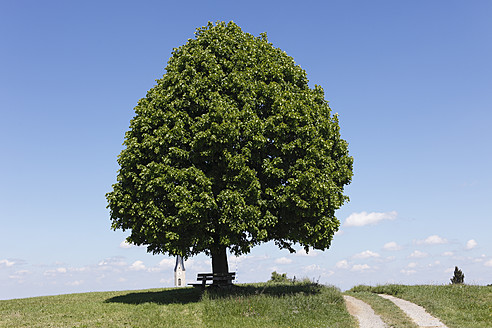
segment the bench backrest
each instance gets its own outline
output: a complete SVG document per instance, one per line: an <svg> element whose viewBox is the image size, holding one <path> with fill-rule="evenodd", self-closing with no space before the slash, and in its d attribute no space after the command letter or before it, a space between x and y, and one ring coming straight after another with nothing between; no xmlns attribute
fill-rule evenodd
<svg viewBox="0 0 492 328"><path fill-rule="evenodd" d="M219 279L229 279L233 280L235 277L235 272L231 272L227 273L198 273L197 275L197 279L200 280L213 280L214 278Z"/></svg>

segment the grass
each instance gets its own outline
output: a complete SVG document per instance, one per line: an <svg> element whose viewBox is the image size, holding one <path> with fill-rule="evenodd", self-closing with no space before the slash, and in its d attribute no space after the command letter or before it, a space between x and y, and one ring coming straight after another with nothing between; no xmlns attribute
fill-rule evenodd
<svg viewBox="0 0 492 328"><path fill-rule="evenodd" d="M349 291L356 294L355 296L371 293L380 293L392 295L415 303L424 307L428 312L437 317L450 328L488 328L492 327L492 286L454 285L443 285L439 286L431 285L418 285L414 286L396 285L383 285L375 287L363 286L356 286Z"/></svg>
<svg viewBox="0 0 492 328"><path fill-rule="evenodd" d="M390 327L395 328L418 328L418 326L397 306L392 302L377 295L373 293L365 291L367 292L347 292L346 294L357 298L365 302L370 305L377 315L379 315L384 322Z"/></svg>
<svg viewBox="0 0 492 328"><path fill-rule="evenodd" d="M322 286L314 283L289 284L266 284L240 285L227 290L207 288L203 293L198 289L189 288L175 289L159 289L125 292L105 292L78 294L0 301L0 327L243 327L356 327L356 321L347 313L340 291L333 287Z"/></svg>
<svg viewBox="0 0 492 328"><path fill-rule="evenodd" d="M205 320L210 327L334 327L357 327L356 322L347 312L343 298L339 290L334 287L328 287L312 283L293 283L289 284L266 284L248 285L238 288L231 293L210 293L203 296ZM227 320L220 320L225 316Z"/></svg>
<svg viewBox="0 0 492 328"><path fill-rule="evenodd" d="M4 301L0 301L0 327L175 327L194 327L201 327L200 317L201 307L198 301L199 297L194 290L153 290L134 292L112 292L77 294L43 297Z"/></svg>
<svg viewBox="0 0 492 328"><path fill-rule="evenodd" d="M357 327L356 320L348 314L341 293L337 288L325 286L310 282L274 284L270 283L239 285L229 289L218 289L208 288L204 292L194 288L144 290L140 291L87 293L0 301L0 327L199 327L242 327L334 327L353 328ZM346 293L369 303L389 326L397 328L415 328L414 324L391 302L376 295L382 293L393 295L421 305L451 328L492 328L492 286L447 285L439 286L428 286L383 285L374 287L366 286L356 286Z"/></svg>

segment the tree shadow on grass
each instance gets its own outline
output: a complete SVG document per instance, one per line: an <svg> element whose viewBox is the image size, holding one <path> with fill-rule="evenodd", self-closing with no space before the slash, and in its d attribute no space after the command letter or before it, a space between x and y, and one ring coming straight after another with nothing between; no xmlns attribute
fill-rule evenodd
<svg viewBox="0 0 492 328"><path fill-rule="evenodd" d="M298 294L311 295L319 294L324 286L316 283L264 283L262 284L234 285L227 288L207 288L208 293L210 298L223 298L243 296L261 295L262 294L275 297L289 296Z"/></svg>
<svg viewBox="0 0 492 328"><path fill-rule="evenodd" d="M157 291L133 292L123 295L113 297L106 300L105 303L120 303L138 305L138 304L151 303L162 305L169 304L186 304L200 301L202 293L201 290L194 288L180 288L178 289L172 289Z"/></svg>
<svg viewBox="0 0 492 328"><path fill-rule="evenodd" d="M184 304L198 302L200 301L205 291L210 299L216 299L234 297L243 297L263 294L276 297L280 297L298 294L311 295L317 294L321 292L322 286L315 283L264 283L260 284L234 285L218 287L216 286L209 286L203 290L199 288L180 288L155 291L134 292L110 298L105 301L107 303L120 303L137 305L147 303L152 303L160 305L173 304Z"/></svg>

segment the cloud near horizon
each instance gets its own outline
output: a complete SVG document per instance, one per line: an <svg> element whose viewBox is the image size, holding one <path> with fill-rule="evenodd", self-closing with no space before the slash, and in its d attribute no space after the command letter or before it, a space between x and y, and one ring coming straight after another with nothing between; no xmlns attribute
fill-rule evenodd
<svg viewBox="0 0 492 328"><path fill-rule="evenodd" d="M428 256L428 254L427 253L416 250L415 251L411 253L409 257L412 258L424 258Z"/></svg>
<svg viewBox="0 0 492 328"><path fill-rule="evenodd" d="M5 260L0 260L0 265L2 264L6 266L6 267L10 267L14 265L15 263L15 262L7 260L8 259L3 259Z"/></svg>
<svg viewBox="0 0 492 328"><path fill-rule="evenodd" d="M300 249L296 251L295 255L300 256L314 257L318 255L319 253L320 252L313 249L309 249L307 254L306 250L304 248L300 248Z"/></svg>
<svg viewBox="0 0 492 328"><path fill-rule="evenodd" d="M146 267L143 262L144 261L137 260L128 268L131 270L139 271L141 270L145 270L146 268Z"/></svg>
<svg viewBox="0 0 492 328"><path fill-rule="evenodd" d="M437 235L432 235L423 240L417 240L416 243L419 244L429 245L446 244L448 243L447 239L441 237Z"/></svg>
<svg viewBox="0 0 492 328"><path fill-rule="evenodd" d="M397 251L402 249L402 246L398 245L396 242L392 241L387 243L383 246L383 249L389 251Z"/></svg>
<svg viewBox="0 0 492 328"><path fill-rule="evenodd" d="M352 266L351 271L362 271L367 270L371 268L369 265L365 264L356 264Z"/></svg>
<svg viewBox="0 0 492 328"><path fill-rule="evenodd" d="M374 257L373 258L381 257L380 256L378 253L370 251L371 250L367 250L360 253L354 255L353 258L358 259L362 259Z"/></svg>
<svg viewBox="0 0 492 328"><path fill-rule="evenodd" d="M341 260L336 263L335 267L341 269L345 269L349 268L349 265L347 260Z"/></svg>
<svg viewBox="0 0 492 328"><path fill-rule="evenodd" d="M470 250L476 247L478 244L474 239L470 239L472 240L469 240L466 244L465 248L466 250Z"/></svg>
<svg viewBox="0 0 492 328"><path fill-rule="evenodd" d="M378 212L374 212L368 213L364 211L359 213L352 213L345 221L345 226L356 226L358 227L368 225L374 225L379 223L384 220L395 220L397 216L397 211L385 212L380 213Z"/></svg>
<svg viewBox="0 0 492 328"><path fill-rule="evenodd" d="M282 257L277 259L274 261L276 264L288 264L293 262L293 260L286 257Z"/></svg>
<svg viewBox="0 0 492 328"><path fill-rule="evenodd" d="M119 246L121 248L127 249L133 247L133 245L129 243L125 240L121 242Z"/></svg>

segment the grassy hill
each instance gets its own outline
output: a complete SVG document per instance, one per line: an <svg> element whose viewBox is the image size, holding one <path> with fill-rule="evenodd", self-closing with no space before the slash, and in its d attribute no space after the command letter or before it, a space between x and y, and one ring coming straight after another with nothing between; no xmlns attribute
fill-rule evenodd
<svg viewBox="0 0 492 328"><path fill-rule="evenodd" d="M0 327L242 327L334 327L353 328L357 327L356 321L346 311L341 292L336 288L305 282L238 285L229 290L216 290L208 288L205 292L191 288L89 293L0 301ZM400 310L390 302L376 295L378 293L390 294L424 306L429 312L438 317L451 328L492 328L492 286L447 285L439 286L419 286L386 285L377 287L357 286L347 293L368 302L384 320L393 327L406 328L415 328L414 324L406 318Z"/></svg>
<svg viewBox="0 0 492 328"><path fill-rule="evenodd" d="M450 328L488 328L492 327L492 286L485 286L463 285L418 285L414 286L396 285L385 285L373 287L367 286L357 286L351 289L348 294L358 298L370 304L376 312L384 318L386 315L388 323L399 323L398 327L415 327L410 323L401 320L401 311L389 301L379 297L374 294L386 294L395 296L412 302L422 306L430 313L438 318Z"/></svg>
<svg viewBox="0 0 492 328"><path fill-rule="evenodd" d="M203 294L200 290L191 288L173 289L160 289L120 292L105 292L78 294L0 301L0 327L243 327L356 327L356 322L346 311L342 295L338 289L310 283L266 284L240 285L228 291L207 289Z"/></svg>

